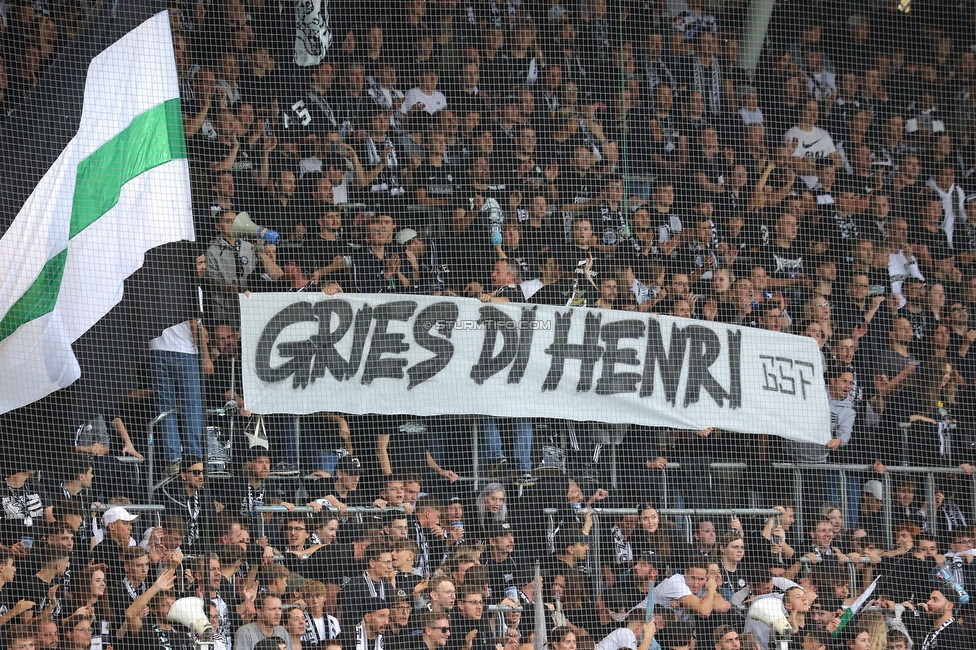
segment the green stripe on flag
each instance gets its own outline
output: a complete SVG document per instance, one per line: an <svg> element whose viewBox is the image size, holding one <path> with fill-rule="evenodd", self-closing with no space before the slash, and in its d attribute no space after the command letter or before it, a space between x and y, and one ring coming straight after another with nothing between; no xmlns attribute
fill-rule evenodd
<svg viewBox="0 0 976 650"><path fill-rule="evenodd" d="M123 185L146 171L176 158L186 158L186 153L182 130L180 103L178 99L172 99L135 117L128 127L96 150L78 165L73 201L69 239L74 237L117 204ZM172 133L174 125L179 125L179 133Z"/></svg>
<svg viewBox="0 0 976 650"><path fill-rule="evenodd" d="M852 607L844 610L840 618L839 624L836 630L831 633L832 638L837 638L842 631L846 628L848 624L853 618L855 613Z"/></svg>
<svg viewBox="0 0 976 650"><path fill-rule="evenodd" d="M9 336L21 325L53 311L55 305L67 256L66 248L45 264L40 274L25 293L11 308L0 322L0 341Z"/></svg>
<svg viewBox="0 0 976 650"><path fill-rule="evenodd" d="M75 237L118 203L122 187L128 182L149 170L175 159L186 158L186 147L179 98L174 98L136 116L128 127L100 147L80 163L77 170L68 239ZM22 325L52 311L57 303L67 255L66 248L46 263L30 287L0 320L0 342L8 337Z"/></svg>

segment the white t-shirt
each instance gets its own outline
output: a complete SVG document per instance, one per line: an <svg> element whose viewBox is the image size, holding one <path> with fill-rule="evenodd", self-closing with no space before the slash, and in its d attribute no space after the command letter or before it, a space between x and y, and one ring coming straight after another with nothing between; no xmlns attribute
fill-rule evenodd
<svg viewBox="0 0 976 650"><path fill-rule="evenodd" d="M633 650L637 650L638 642L635 634L628 626L614 630L600 641L595 644L595 650L616 650L619 648L629 648Z"/></svg>
<svg viewBox="0 0 976 650"><path fill-rule="evenodd" d="M189 320L165 329L158 337L151 340L149 346L151 350L175 352L194 355L198 354L197 346L194 343Z"/></svg>
<svg viewBox="0 0 976 650"><path fill-rule="evenodd" d="M783 142L787 143L796 138L797 144L791 155L797 157L808 158L814 160L825 157L836 152L836 148L830 135L827 131L815 126L808 133L795 126L786 132ZM813 189L819 181L817 176L800 176L809 189Z"/></svg>
<svg viewBox="0 0 976 650"><path fill-rule="evenodd" d="M441 110L447 108L447 100L443 93L435 90L432 94L428 95L422 92L419 87L413 87L405 94L405 98L400 110L402 114L407 114L411 108L416 104L421 105L428 113L432 115Z"/></svg>
<svg viewBox="0 0 976 650"><path fill-rule="evenodd" d="M676 605L679 599L692 593L688 587L682 574L676 574L661 582L654 588L655 600L656 603L673 611L678 619L684 621L689 620L691 615L689 611L683 607Z"/></svg>

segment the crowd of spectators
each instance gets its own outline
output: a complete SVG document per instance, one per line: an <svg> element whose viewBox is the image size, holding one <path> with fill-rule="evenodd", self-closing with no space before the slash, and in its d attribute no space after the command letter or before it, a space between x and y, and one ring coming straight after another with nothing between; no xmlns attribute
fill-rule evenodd
<svg viewBox="0 0 976 650"><path fill-rule="evenodd" d="M976 229L969 221L976 182L976 9L970 2L777 2L751 75L741 65L755 41L749 2L413 0L392 4L364 0L323 3L333 43L318 65L296 67L294 3L265 0L172 0L170 11L193 186L201 317L170 328L152 342L153 376L126 404L79 429L75 456L43 468L39 459L4 453L0 631L12 649L190 648L194 640L166 615L179 596L202 596L214 624L218 650L299 650L305 644L345 650L513 650L532 643L540 599L552 649L771 648L770 627L746 615L763 598L779 598L797 648L972 649L975 619L959 590L975 590L976 518L967 481L973 470L976 309ZM264 417L270 445L228 447L204 414L215 408L247 414L239 366L239 292L308 291L438 295L672 315L811 337L823 352L832 436L828 445L793 445L775 435L743 437L714 426L693 432L631 426L620 429L618 484L611 490L604 424L534 419L378 417L330 413ZM90 10L82 0L4 2L0 110L8 114L37 83ZM163 514L137 517L123 506L145 500L115 455L139 457L144 444L130 403L141 402L157 413L179 407L157 430ZM778 517L670 520L657 511L665 506L740 507L750 503L777 507ZM807 468L798 502L770 462L852 463L871 468L841 476ZM962 468L962 475L939 474L933 495L900 473L887 495L882 475L898 464ZM463 483L470 426L480 428L480 459L493 481L473 492ZM282 234L277 245L239 235L233 224L242 213ZM543 447L564 439L568 474L539 475ZM836 637L843 611L879 575L871 605ZM255 513L262 505L306 506L313 512ZM710 463L742 459L747 469L716 473ZM599 504L631 509L621 515L593 515ZM357 520L351 505L380 510ZM648 593L657 606L646 622ZM531 580L538 561L542 591Z"/></svg>

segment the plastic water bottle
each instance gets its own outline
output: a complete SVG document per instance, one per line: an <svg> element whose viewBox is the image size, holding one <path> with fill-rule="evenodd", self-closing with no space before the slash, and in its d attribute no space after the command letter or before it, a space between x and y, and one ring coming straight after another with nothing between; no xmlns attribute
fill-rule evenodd
<svg viewBox="0 0 976 650"><path fill-rule="evenodd" d="M935 570L935 578L943 583L946 588L954 589L958 595L960 604L965 604L969 602L970 598L964 588L955 578L952 570L943 563Z"/></svg>

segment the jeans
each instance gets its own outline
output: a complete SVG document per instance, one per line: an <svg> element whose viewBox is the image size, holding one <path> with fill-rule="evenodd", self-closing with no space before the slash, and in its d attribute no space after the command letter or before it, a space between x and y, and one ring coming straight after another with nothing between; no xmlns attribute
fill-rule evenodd
<svg viewBox="0 0 976 650"><path fill-rule="evenodd" d="M519 417L508 420L513 424L515 433L514 454L520 472L527 473L531 471L532 432L531 418ZM488 465L504 457L498 420L494 418L483 418L482 423L482 434L479 446L479 461Z"/></svg>
<svg viewBox="0 0 976 650"><path fill-rule="evenodd" d="M276 456L277 462L295 465L299 465L299 457L298 430L296 430L296 415L275 415L264 417L269 431L269 443Z"/></svg>
<svg viewBox="0 0 976 650"><path fill-rule="evenodd" d="M159 413L178 408L183 437L182 446L176 416L168 416L161 422L160 435L163 462L171 463L180 459L184 450L188 456L203 458L203 416L199 360L199 355L167 351L153 350L153 390Z"/></svg>
<svg viewBox="0 0 976 650"><path fill-rule="evenodd" d="M339 455L336 450L318 450L313 453L310 453L305 456L306 459L315 458L316 463L313 467L305 468L309 471L324 471L335 477L335 469L338 463Z"/></svg>

